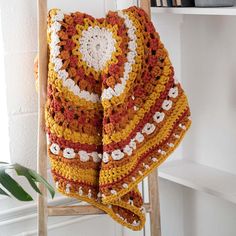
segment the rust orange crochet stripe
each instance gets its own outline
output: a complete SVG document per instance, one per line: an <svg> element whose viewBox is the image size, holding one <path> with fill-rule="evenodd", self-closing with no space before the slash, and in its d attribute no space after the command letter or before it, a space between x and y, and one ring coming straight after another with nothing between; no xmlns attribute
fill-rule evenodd
<svg viewBox="0 0 236 236"><path fill-rule="evenodd" d="M49 12L48 21L49 68L48 77L47 103L45 108L46 130L48 137L48 154L50 158L52 174L57 188L62 194L80 199L92 204L108 213L112 218L121 224L133 230L141 230L145 223L145 215L142 197L137 187L138 183L165 160L175 149L181 141L191 124L190 117L190 111L187 98L179 82L175 79L174 70L169 58L168 53L148 16L141 8L131 7L122 11L110 12L103 18L97 19L87 14L79 12L65 14L60 9L53 9Z"/></svg>

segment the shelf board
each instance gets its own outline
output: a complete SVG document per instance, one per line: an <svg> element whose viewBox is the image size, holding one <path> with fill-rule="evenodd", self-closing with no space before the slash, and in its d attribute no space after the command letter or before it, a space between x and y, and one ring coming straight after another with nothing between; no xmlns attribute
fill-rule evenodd
<svg viewBox="0 0 236 236"><path fill-rule="evenodd" d="M226 200L231 202L236 203L236 175L203 165L194 162L179 160L177 161L173 161L165 163L158 169L159 177L179 184L193 189L207 193Z"/></svg>
<svg viewBox="0 0 236 236"><path fill-rule="evenodd" d="M153 14L160 13L181 14L198 15L223 15L236 16L236 6L232 7L221 7L209 8L191 7L153 7L152 6L151 11Z"/></svg>

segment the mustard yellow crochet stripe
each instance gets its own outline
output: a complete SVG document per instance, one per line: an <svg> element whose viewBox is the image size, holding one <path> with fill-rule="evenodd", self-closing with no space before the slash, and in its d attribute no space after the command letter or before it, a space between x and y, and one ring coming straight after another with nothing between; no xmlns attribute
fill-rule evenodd
<svg viewBox="0 0 236 236"><path fill-rule="evenodd" d="M139 109L135 114L132 120L132 121L129 122L122 131L116 132L115 132L111 135L104 134L103 137L103 141L104 145L107 145L113 142L119 142L127 138L128 136L131 132L143 118L145 115L155 103L156 101L160 96L161 92L162 92L165 90L165 86L166 82L170 79L168 77L163 75L160 79L160 83L156 86L154 91L146 101L142 108ZM165 68L163 69L167 70L171 67L167 66L165 66L169 68Z"/></svg>
<svg viewBox="0 0 236 236"><path fill-rule="evenodd" d="M82 144L90 144L100 145L102 144L101 139L100 137L96 136L92 136L87 134L74 131L71 130L67 128L66 129L63 127L57 124L55 120L51 117L50 113L49 113L46 109L45 114L46 127L49 128L50 132L54 134L56 134L57 137L63 138L66 140L72 141L72 142L76 143L78 142Z"/></svg>
<svg viewBox="0 0 236 236"><path fill-rule="evenodd" d="M139 175L136 179L136 180L130 183L128 188L126 190L125 188L121 189L116 195L105 196L107 197L102 199L104 204L108 204L111 202L115 201L115 200L120 198L129 192L139 183L147 176L156 168L160 166L171 154L178 146L181 142L190 126L191 126L191 122L189 119L184 125L186 126L186 130L182 130L182 131L180 134L180 138L175 140L174 145L174 147L169 147L166 153L166 155L163 155L158 158L157 162L153 162L149 169L145 169L147 170L143 171L143 175Z"/></svg>
<svg viewBox="0 0 236 236"><path fill-rule="evenodd" d="M119 223L123 225L124 226L126 226L131 229L135 231L140 230L144 227L146 219L145 216L145 214L140 211L140 209L125 202L118 199L111 202L112 206L113 205L119 206L126 209L130 211L139 217L140 223L138 226L134 226L122 220ZM108 213L112 218L114 217ZM114 212L111 213L114 214Z"/></svg>
<svg viewBox="0 0 236 236"><path fill-rule="evenodd" d="M173 128L172 129L173 125L176 121L181 116L188 106L186 98L187 97L183 94L180 98L181 99L177 102L175 107L172 113L172 116L170 116L163 127L162 127L158 133L158 135L146 141L146 143L137 150L136 149L135 153L127 164L123 166L114 167L114 168L107 170L101 169L100 174L100 178L99 178L101 186L102 185L108 183L113 183L111 182L115 179L114 178L118 179L123 176L127 175L133 168L136 164L138 161L138 157L142 156L147 150L154 146L159 144L160 143L167 137L168 137Z"/></svg>
<svg viewBox="0 0 236 236"><path fill-rule="evenodd" d="M136 29L136 31L135 33L137 37L136 44L137 42L137 47L136 52L137 50L137 55L135 59L135 63L132 66L132 72L129 73L129 78L126 82L126 85L122 94L118 96L115 96L108 100L109 99L106 99L102 100L102 104L104 109L106 109L113 105L123 103L128 93L128 92L132 86L133 82L135 79L138 73L133 71L138 71L142 68L141 67L142 58L144 54L143 39L143 35L140 30L141 28L140 22L137 20L131 12L126 12Z"/></svg>
<svg viewBox="0 0 236 236"><path fill-rule="evenodd" d="M76 198L82 201L85 201L90 204L104 211L116 221L120 224L129 228L132 230L137 231L141 230L144 227L145 223L145 216L138 208L127 203L126 203L119 201L113 201L115 202L111 204L114 205L120 206L129 210L138 216L140 220L140 224L138 226L134 226L123 220L115 214L111 207L110 209L109 206L98 202L85 196L80 196L79 194L75 193L67 193L62 189L58 189L58 191L67 196L70 197Z"/></svg>
<svg viewBox="0 0 236 236"><path fill-rule="evenodd" d="M64 163L60 161L53 159L51 155L49 153L51 165L52 170L59 174L65 178L69 180L79 181L93 185L97 184L98 172L97 170L93 169L82 169L76 166L77 165L72 165L69 163Z"/></svg>
<svg viewBox="0 0 236 236"><path fill-rule="evenodd" d="M86 109L102 109L102 106L100 102L94 103L86 100L76 95L72 92L67 89L67 88L63 86L63 83L61 79L58 79L58 75L57 74L53 69L53 64L49 63L48 83L48 84L57 89L63 99L66 99L73 103L77 106L82 107L86 107Z"/></svg>

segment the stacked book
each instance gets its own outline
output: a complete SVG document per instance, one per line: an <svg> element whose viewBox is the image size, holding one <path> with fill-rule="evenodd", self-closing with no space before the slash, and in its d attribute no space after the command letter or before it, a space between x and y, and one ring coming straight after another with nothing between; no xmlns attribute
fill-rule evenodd
<svg viewBox="0 0 236 236"><path fill-rule="evenodd" d="M194 7L195 5L194 0L151 0L151 6L154 7Z"/></svg>

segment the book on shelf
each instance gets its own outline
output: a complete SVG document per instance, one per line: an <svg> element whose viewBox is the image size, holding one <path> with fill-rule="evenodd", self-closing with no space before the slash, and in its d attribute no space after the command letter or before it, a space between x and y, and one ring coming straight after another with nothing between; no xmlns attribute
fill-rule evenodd
<svg viewBox="0 0 236 236"><path fill-rule="evenodd" d="M195 4L194 0L176 0L176 6L179 7L194 7L195 5Z"/></svg>
<svg viewBox="0 0 236 236"><path fill-rule="evenodd" d="M165 7L172 7L173 6L172 1L173 0L162 0L162 6Z"/></svg>
<svg viewBox="0 0 236 236"><path fill-rule="evenodd" d="M194 0L151 0L151 6L154 7L194 7L195 5Z"/></svg>
<svg viewBox="0 0 236 236"><path fill-rule="evenodd" d="M176 0L172 0L172 6L175 7L177 6L177 4Z"/></svg>
<svg viewBox="0 0 236 236"><path fill-rule="evenodd" d="M151 0L151 6L154 7L159 7L163 6L162 2L165 0Z"/></svg>
<svg viewBox="0 0 236 236"><path fill-rule="evenodd" d="M151 7L156 7L157 6L156 1L157 0L151 0Z"/></svg>
<svg viewBox="0 0 236 236"><path fill-rule="evenodd" d="M163 0L156 0L156 4L158 8L159 7L163 6Z"/></svg>

